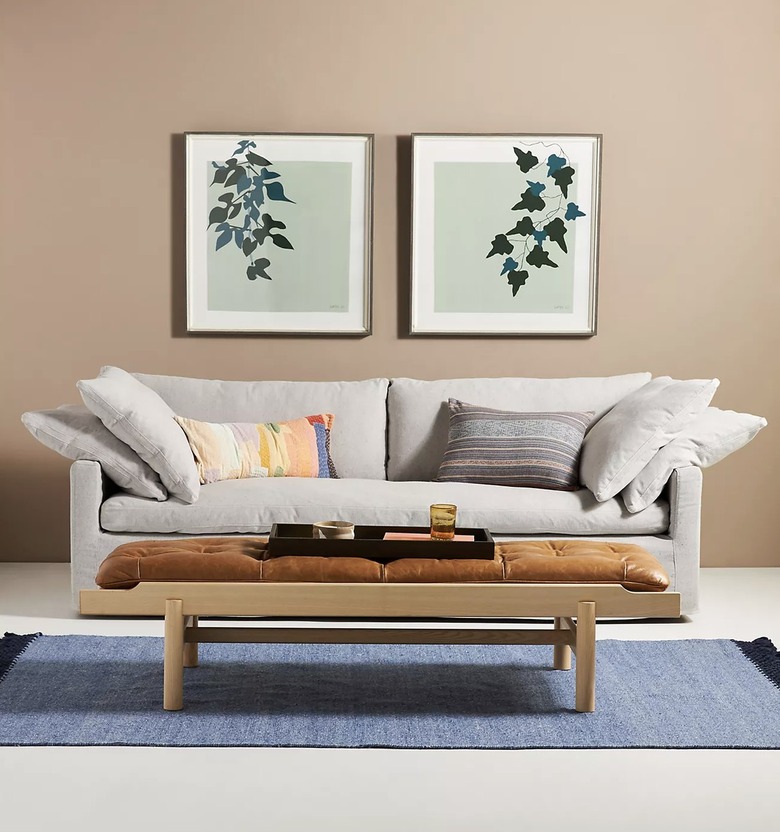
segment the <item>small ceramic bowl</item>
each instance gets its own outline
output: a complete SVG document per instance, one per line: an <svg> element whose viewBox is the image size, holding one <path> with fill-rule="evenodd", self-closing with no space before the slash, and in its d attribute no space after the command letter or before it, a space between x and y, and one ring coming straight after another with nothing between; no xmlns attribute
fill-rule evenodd
<svg viewBox="0 0 780 832"><path fill-rule="evenodd" d="M316 537L330 539L354 539L355 533L355 527L353 523L346 521L321 521L313 524L314 536Z"/></svg>

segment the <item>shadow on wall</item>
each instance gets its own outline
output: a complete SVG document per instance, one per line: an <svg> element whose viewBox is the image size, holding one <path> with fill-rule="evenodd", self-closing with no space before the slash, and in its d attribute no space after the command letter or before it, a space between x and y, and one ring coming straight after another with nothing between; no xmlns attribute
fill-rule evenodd
<svg viewBox="0 0 780 832"><path fill-rule="evenodd" d="M398 136L396 142L397 178L396 194L397 198L397 232L396 236L398 275L398 304L397 311L398 329L397 334L399 338L410 338L411 306L411 241L412 203L412 136Z"/></svg>
<svg viewBox="0 0 780 832"><path fill-rule="evenodd" d="M46 451L46 459L4 460L4 475L0 480L0 526L3 530L5 541L0 561L9 562L69 562L69 475L70 461Z"/></svg>
<svg viewBox="0 0 780 832"><path fill-rule="evenodd" d="M184 134L172 134L170 138L171 169L171 333L173 338L188 338L186 307L186 155Z"/></svg>

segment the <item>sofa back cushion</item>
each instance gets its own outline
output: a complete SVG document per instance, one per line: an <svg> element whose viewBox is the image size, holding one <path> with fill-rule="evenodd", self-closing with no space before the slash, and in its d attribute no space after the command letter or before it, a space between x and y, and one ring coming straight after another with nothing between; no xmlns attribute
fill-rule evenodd
<svg viewBox="0 0 780 832"><path fill-rule="evenodd" d="M346 478L385 479L387 379L378 378L352 382L243 381L207 380L170 376L135 374L140 381L157 392L178 416L209 422L278 422L304 417L312 413L332 413L335 417L330 439L332 458L340 476Z"/></svg>
<svg viewBox="0 0 780 832"><path fill-rule="evenodd" d="M388 395L388 413L389 417L387 474L389 480L434 480L447 446L449 421L448 398L476 402L490 408L528 412L537 411L594 411L594 421L600 418L622 398L650 381L650 372L599 378L540 379L528 378L493 378L453 379L430 381L401 378L392 380Z"/></svg>

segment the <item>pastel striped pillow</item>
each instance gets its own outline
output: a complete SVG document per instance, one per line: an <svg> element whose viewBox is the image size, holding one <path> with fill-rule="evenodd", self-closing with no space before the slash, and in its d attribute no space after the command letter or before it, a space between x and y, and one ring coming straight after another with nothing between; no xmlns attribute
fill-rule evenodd
<svg viewBox="0 0 780 832"><path fill-rule="evenodd" d="M578 470L580 450L586 430L594 416L594 412L536 412L518 413L470 405L455 399L449 399L450 422L448 444L437 477L438 481L475 483L543 488L557 490L576 490L579 486Z"/></svg>
<svg viewBox="0 0 780 832"><path fill-rule="evenodd" d="M194 456L201 484L205 484L223 480L263 477L339 478L330 455L330 433L334 418L333 414L318 414L284 422L255 423L208 423L176 416L176 421L185 432Z"/></svg>

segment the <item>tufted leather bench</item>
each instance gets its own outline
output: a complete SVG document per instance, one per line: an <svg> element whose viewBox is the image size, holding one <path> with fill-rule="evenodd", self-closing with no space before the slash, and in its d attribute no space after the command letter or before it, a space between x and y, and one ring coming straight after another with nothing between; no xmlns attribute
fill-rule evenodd
<svg viewBox="0 0 780 832"><path fill-rule="evenodd" d="M456 643L553 644L555 669L569 670L572 650L576 652L576 711L595 710L595 629L597 609L600 617L680 617L680 595L668 591L669 577L654 557L637 545L584 540L526 540L497 543L494 560L407 558L386 562L347 557L271 556L266 539L237 537L152 540L121 545L102 562L95 580L100 589L81 591L81 613L107 615L165 615L164 709L179 710L183 707L183 668L198 664L197 645L204 642ZM440 619L554 618L554 629L462 628L431 629L314 627L200 627L198 617L207 615L312 618L412 618L432 623Z"/></svg>
<svg viewBox="0 0 780 832"><path fill-rule="evenodd" d="M148 581L272 582L469 583L473 582L570 583L618 583L628 590L659 592L668 589L669 577L654 557L637 545L580 540L520 541L498 543L494 560L404 558L384 563L369 559L349 557L270 556L265 538L196 538L168 541L133 542L120 546L105 559L97 573L96 584L103 589L126 589Z"/></svg>

